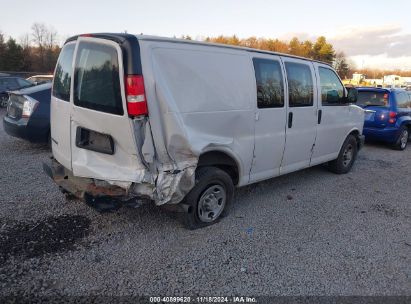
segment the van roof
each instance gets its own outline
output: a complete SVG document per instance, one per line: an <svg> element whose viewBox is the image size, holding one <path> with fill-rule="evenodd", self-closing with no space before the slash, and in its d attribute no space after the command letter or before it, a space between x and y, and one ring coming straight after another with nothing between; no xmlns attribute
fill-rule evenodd
<svg viewBox="0 0 411 304"><path fill-rule="evenodd" d="M239 50L256 53L275 55L280 56L299 59L314 62L316 62L330 66L330 64L321 61L303 57L282 53L250 48L246 47L223 44L191 40L165 37L146 35L134 35L123 33L91 33L89 34L84 34L73 36L67 39L65 43L72 41L77 40L77 38L82 36L87 37L93 37L107 39L122 43L127 40L136 38L139 40L157 41L161 41L175 43L179 43L209 46Z"/></svg>

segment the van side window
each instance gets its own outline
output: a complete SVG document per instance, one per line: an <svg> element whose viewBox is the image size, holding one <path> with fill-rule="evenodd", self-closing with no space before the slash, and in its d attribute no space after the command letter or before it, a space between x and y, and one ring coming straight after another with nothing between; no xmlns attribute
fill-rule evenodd
<svg viewBox="0 0 411 304"><path fill-rule="evenodd" d="M90 42L80 42L78 48L75 65L74 84L74 104L78 106L113 114L123 115L122 97L121 96L118 54L114 47L107 45Z"/></svg>
<svg viewBox="0 0 411 304"><path fill-rule="evenodd" d="M53 96L59 99L70 102L70 92L72 72L72 63L75 44L71 43L64 46L59 57L55 72L52 93L53 91Z"/></svg>
<svg viewBox="0 0 411 304"><path fill-rule="evenodd" d="M266 59L262 59L254 58L253 61L255 72L257 91L257 104L258 108L267 108L284 107L284 94L283 79L280 62Z"/></svg>
<svg viewBox="0 0 411 304"><path fill-rule="evenodd" d="M332 70L327 68L319 67L319 71L321 90L321 95L322 105L330 105L343 104L345 103L343 98L344 96L344 88L341 82L337 76Z"/></svg>
<svg viewBox="0 0 411 304"><path fill-rule="evenodd" d="M289 107L298 107L313 106L313 81L310 67L308 65L297 63L286 62L285 64L287 75L289 91Z"/></svg>
<svg viewBox="0 0 411 304"><path fill-rule="evenodd" d="M403 92L400 92L396 94L397 107L400 108L410 108L411 106L411 102L408 97L407 93Z"/></svg>

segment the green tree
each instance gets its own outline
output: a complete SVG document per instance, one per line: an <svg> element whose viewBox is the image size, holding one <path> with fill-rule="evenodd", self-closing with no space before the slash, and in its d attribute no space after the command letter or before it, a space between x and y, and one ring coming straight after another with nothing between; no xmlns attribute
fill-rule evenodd
<svg viewBox="0 0 411 304"><path fill-rule="evenodd" d="M232 35L234 36L229 37L227 41L228 44L233 45L240 45L240 41L238 37L236 35Z"/></svg>
<svg viewBox="0 0 411 304"><path fill-rule="evenodd" d="M347 60L345 56L344 52L338 52L335 57L335 59L333 63L333 66L341 78L344 79L348 78L350 73L351 69Z"/></svg>
<svg viewBox="0 0 411 304"><path fill-rule="evenodd" d="M303 56L303 53L302 46L298 38L296 37L293 37L289 43L289 53L293 55L299 56Z"/></svg>
<svg viewBox="0 0 411 304"><path fill-rule="evenodd" d="M22 70L27 71L32 71L33 59L33 49L30 44L30 35L26 33L27 34L22 35L19 40L19 44L22 48L23 58L23 65Z"/></svg>
<svg viewBox="0 0 411 304"><path fill-rule="evenodd" d="M3 60L4 60L3 65L3 70L12 71L21 71L23 67L24 58L23 56L22 47L16 43L14 39L10 37L6 44L5 53L4 51Z"/></svg>
<svg viewBox="0 0 411 304"><path fill-rule="evenodd" d="M317 39L317 40L313 47L313 59L319 60L328 63L328 64L332 64L334 60L335 56L335 52L333 47L332 44L328 43L327 44L326 37L322 36Z"/></svg>
<svg viewBox="0 0 411 304"><path fill-rule="evenodd" d="M313 43L311 41L307 40L303 42L301 46L302 52L301 56L309 58L313 58Z"/></svg>
<svg viewBox="0 0 411 304"><path fill-rule="evenodd" d="M5 61L4 58L6 50L6 45L4 41L4 36L0 31L0 70L5 70L4 65Z"/></svg>

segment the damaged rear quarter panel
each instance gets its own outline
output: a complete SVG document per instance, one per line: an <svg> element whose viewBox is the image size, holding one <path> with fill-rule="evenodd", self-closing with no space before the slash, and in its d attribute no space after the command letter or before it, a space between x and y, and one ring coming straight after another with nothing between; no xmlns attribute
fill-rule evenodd
<svg viewBox="0 0 411 304"><path fill-rule="evenodd" d="M194 185L196 168L199 156L206 151L227 151L239 165L240 177L240 185L248 182L249 173L254 147L254 121L253 92L255 86L252 77L252 68L248 57L232 50L222 50L218 48L206 48L196 45L189 45L142 40L140 43L144 78L150 118L144 129L144 139L142 143L142 156L146 164L155 175L155 188L153 192L153 198L157 205L180 202ZM135 191L138 192L139 185L135 185Z"/></svg>

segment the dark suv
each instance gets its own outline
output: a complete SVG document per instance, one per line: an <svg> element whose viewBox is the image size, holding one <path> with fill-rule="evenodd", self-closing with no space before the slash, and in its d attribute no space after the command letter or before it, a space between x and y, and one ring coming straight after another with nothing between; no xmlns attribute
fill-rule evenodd
<svg viewBox="0 0 411 304"><path fill-rule="evenodd" d="M383 141L392 145L395 149L402 150L406 148L411 132L411 98L407 91L400 89L390 89L362 87L358 89L358 96L357 105L363 107L365 111L365 119L363 133L367 139Z"/></svg>

